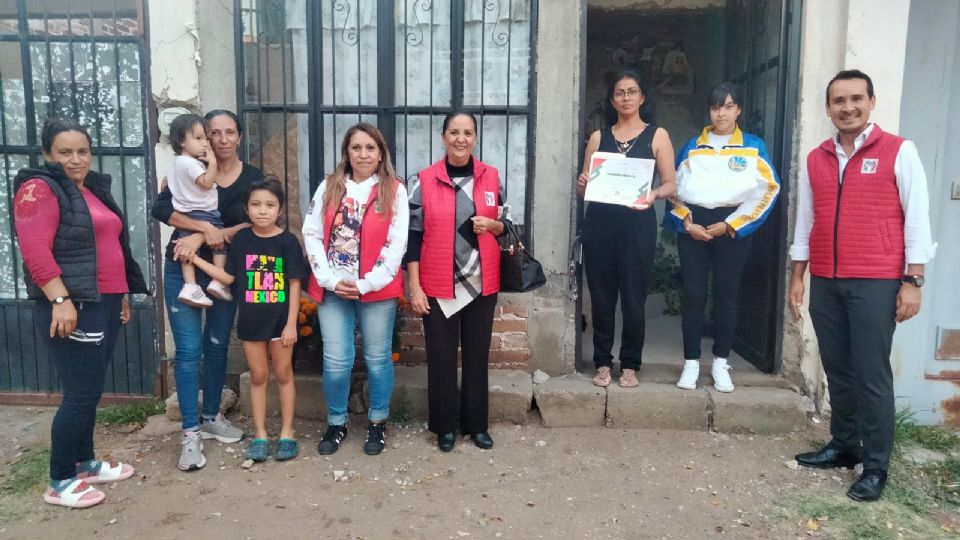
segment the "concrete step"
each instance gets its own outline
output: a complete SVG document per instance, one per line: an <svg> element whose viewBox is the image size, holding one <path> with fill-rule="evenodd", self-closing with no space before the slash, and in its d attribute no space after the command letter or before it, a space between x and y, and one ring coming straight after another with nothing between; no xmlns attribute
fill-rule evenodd
<svg viewBox="0 0 960 540"><path fill-rule="evenodd" d="M531 374L521 370L491 369L488 373L489 403L489 417L491 422L507 422L524 425L528 422L528 413L531 408L533 395L533 386ZM428 415L427 366L394 366L394 390L391 402L391 408L394 412L399 408L403 408L407 417L425 420ZM364 403L369 409L369 382L364 382ZM458 370L458 378L462 376L461 370Z"/></svg>
<svg viewBox="0 0 960 540"><path fill-rule="evenodd" d="M545 427L578 427L603 426L622 429L712 430L729 433L780 434L804 429L807 424L807 414L802 397L765 375L750 379L758 386L749 386L743 378L734 377L737 388L733 393L721 393L706 384L693 391L675 388L675 366L651 364L642 367L640 387L628 389L619 387L615 381L606 389L592 385L588 376L577 374L551 378L540 384L533 384L531 375L523 371L494 369L489 372L491 422L527 423L531 418L530 409L535 405ZM428 414L427 366L396 366L391 409L395 413L401 410L408 419L425 420ZM321 376L296 376L298 417L313 420L325 420L326 414ZM243 373L240 382L240 407L244 414L250 415L249 373ZM279 403L276 387L272 379L268 388L267 415L279 415ZM364 381L363 394L351 399L351 411L358 412L353 403L364 409L369 407L369 385Z"/></svg>
<svg viewBox="0 0 960 540"><path fill-rule="evenodd" d="M490 393L489 409L491 422L508 422L516 424L528 423L533 396L533 385L531 375L521 370L494 369L489 371L488 382ZM402 408L404 416L418 420L426 420L428 415L427 382L427 366L394 366L394 389L391 402L392 412ZM324 400L322 375L296 375L295 382L297 391L296 416L303 419L325 421L327 416L326 404ZM244 372L240 377L240 411L248 416L252 413L250 399L250 372ZM267 416L279 416L279 398L275 381L271 375L267 393ZM362 410L369 410L369 382L363 381ZM353 405L355 400L351 397L351 412L355 412Z"/></svg>
<svg viewBox="0 0 960 540"><path fill-rule="evenodd" d="M786 379L777 375L766 374L747 364L748 365L734 365L730 373L732 379L737 388L752 387L779 388L788 390L792 389ZM644 362L639 370L638 377L641 382L674 385L678 380L683 368L682 360L674 363ZM712 387L711 361L701 361L700 376L698 382L698 387Z"/></svg>
<svg viewBox="0 0 960 540"><path fill-rule="evenodd" d="M593 386L585 375L572 375L550 379L534 387L534 397L545 427L583 427L601 425L625 429L663 429L704 431L711 430L728 433L780 434L804 429L807 425L807 414L802 396L791 390L768 387L738 387L733 393L721 393L710 387L700 387L695 390L680 390L672 379L670 383L648 382L650 377L644 377L641 369L641 384L636 388L621 388L615 381L606 389Z"/></svg>

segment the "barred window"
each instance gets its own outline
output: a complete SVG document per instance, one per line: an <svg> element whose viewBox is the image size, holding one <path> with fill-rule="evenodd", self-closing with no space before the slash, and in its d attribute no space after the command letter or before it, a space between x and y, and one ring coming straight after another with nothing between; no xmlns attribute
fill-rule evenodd
<svg viewBox="0 0 960 540"><path fill-rule="evenodd" d="M499 168L516 223L526 223L533 153L536 0L335 0L316 2L301 0L235 0L238 56L238 106L247 125L246 158L285 183L290 200L300 202L288 208L290 229L299 230L301 215L318 183L338 164L341 139L348 128L358 121L373 123L385 133L398 175L408 179L444 155L440 134L444 114L459 109L473 112L479 120L476 157Z"/></svg>
<svg viewBox="0 0 960 540"><path fill-rule="evenodd" d="M0 217L10 217L14 177L20 168L41 163L40 130L47 117L58 116L74 119L87 128L92 138L94 159L91 168L112 175L114 196L123 209L128 220L134 257L143 263L148 283L153 281L153 253L150 249L151 221L148 216L147 205L150 198L146 106L142 3L135 0L103 0L57 4L62 9L47 9L46 3L22 0L0 0L0 196ZM21 261L15 238L12 219L6 219L0 229L0 298L25 298Z"/></svg>

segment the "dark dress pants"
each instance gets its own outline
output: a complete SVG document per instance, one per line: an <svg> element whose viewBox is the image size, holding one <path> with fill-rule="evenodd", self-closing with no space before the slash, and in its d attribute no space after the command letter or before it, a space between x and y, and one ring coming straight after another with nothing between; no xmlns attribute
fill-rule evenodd
<svg viewBox="0 0 960 540"><path fill-rule="evenodd" d="M449 318L445 316L435 298L428 298L430 310L423 318L428 370L428 427L431 432L443 434L456 432L458 425L463 433L480 433L488 431L488 362L494 314L497 302L497 294L478 297ZM462 380L459 390L457 382L458 346L462 349Z"/></svg>
<svg viewBox="0 0 960 540"><path fill-rule="evenodd" d="M821 358L827 377L832 414L831 423L832 447L859 452L862 443L864 469L887 470L894 440L895 409L890 355L895 327L896 301L901 281L886 279L832 279L813 276L811 280L810 303L811 318L818 340Z"/></svg>

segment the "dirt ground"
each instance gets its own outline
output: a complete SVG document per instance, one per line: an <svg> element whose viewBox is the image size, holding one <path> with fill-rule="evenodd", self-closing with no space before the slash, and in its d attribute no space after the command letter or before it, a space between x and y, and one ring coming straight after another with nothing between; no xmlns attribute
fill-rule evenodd
<svg viewBox="0 0 960 540"><path fill-rule="evenodd" d="M422 539L497 538L511 539L609 538L622 539L671 538L795 538L813 536L805 517L791 516L778 502L793 492L813 489L830 496L842 496L854 472L793 470L784 463L825 436L822 424L790 436L768 437L673 431L640 431L599 428L559 429L499 424L491 429L496 448L482 452L465 439L449 454L440 453L422 424L388 430L388 448L378 458L362 454L364 424L357 418L337 455L320 457L315 450L320 424L298 423L301 457L285 464L272 461L242 469L243 443L227 445L207 440L205 469L187 474L175 469L179 450L177 434L150 438L123 428L98 428L98 449L138 467L136 477L107 488L107 502L88 510L67 510L42 504L39 494L21 497L12 519L0 524L0 537L10 539L63 538L174 538L235 539L239 538ZM4 466L25 445L47 445L50 410L1 407L0 454Z"/></svg>

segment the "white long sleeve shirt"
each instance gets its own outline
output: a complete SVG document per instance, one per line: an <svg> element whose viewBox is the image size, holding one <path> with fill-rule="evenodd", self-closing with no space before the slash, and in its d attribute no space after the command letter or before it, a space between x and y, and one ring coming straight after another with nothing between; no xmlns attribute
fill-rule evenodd
<svg viewBox="0 0 960 540"><path fill-rule="evenodd" d="M904 230L905 260L906 264L925 264L934 258L937 246L932 240L929 216L929 202L926 176L915 145L912 141L905 140L900 147L895 161L894 170L900 199L904 214ZM809 240L814 220L813 199L808 170L804 160L798 181L797 214L793 246L789 249L792 261L809 261ZM855 140L853 153L848 157L839 142L839 135L835 135L834 141L839 162L840 179L851 157L862 147L875 125L871 123Z"/></svg>
<svg viewBox="0 0 960 540"><path fill-rule="evenodd" d="M385 245L380 249L380 258L384 264L377 264L363 276L359 276L359 226L367 209L366 202L369 198L371 191L378 181L377 174L361 182L356 182L347 177L345 182L346 192L339 208L341 215L334 219L328 248L324 247L323 197L326 185L326 180L319 185L303 223L302 230L306 252L311 269L319 285L330 291L334 291L338 283L344 279L354 281L361 295L379 290L391 283L399 270L406 249L409 221L409 209L406 190L403 185L398 185L393 206L393 213ZM356 225L356 230L352 230L351 225Z"/></svg>

